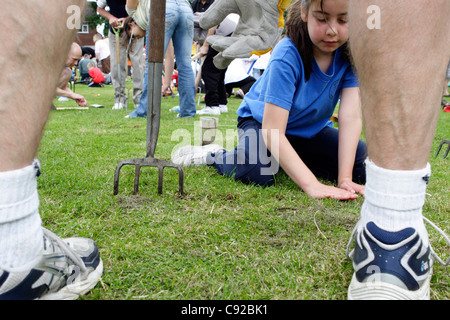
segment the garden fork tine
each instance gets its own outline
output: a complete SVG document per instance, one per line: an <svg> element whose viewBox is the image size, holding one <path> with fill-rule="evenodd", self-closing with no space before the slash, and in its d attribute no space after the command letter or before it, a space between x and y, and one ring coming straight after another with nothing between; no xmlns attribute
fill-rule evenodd
<svg viewBox="0 0 450 320"><path fill-rule="evenodd" d="M164 34L165 0L151 0L149 43L153 44L149 46L148 63L148 88L147 123L147 153L145 158L139 159L130 159L121 161L116 167L114 179L114 194L118 195L119 175L121 168L125 165L135 165L134 195L138 193L140 170L144 166L158 167L158 193L162 194L163 174L164 168L169 167L177 169L179 174L179 191L182 196L183 194L184 175L181 166L171 162L154 158L158 138L160 123L161 104L162 68L164 53Z"/></svg>
<svg viewBox="0 0 450 320"><path fill-rule="evenodd" d="M449 153L450 149L450 140L442 140L435 154L435 157L437 157L443 145L446 144L448 145L446 152L444 154L443 158L445 159Z"/></svg>
<svg viewBox="0 0 450 320"><path fill-rule="evenodd" d="M121 161L117 166L115 171L114 180L114 195L117 195L119 190L119 174L122 167L126 165L135 165L135 174L133 194L137 194L139 189L140 168L145 166L156 167L158 168L158 193L162 195L163 179L163 170L167 167L171 167L177 169L179 174L179 191L180 195L184 195L183 184L184 186L184 175L183 171L180 166L168 161L152 158L154 157L148 157L140 159L129 159Z"/></svg>

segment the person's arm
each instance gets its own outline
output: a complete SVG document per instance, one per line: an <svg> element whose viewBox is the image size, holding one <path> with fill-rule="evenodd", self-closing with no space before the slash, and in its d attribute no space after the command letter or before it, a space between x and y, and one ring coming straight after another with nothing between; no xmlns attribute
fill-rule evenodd
<svg viewBox="0 0 450 320"><path fill-rule="evenodd" d="M349 88L345 88L342 90L338 116L339 120L339 148L338 152L339 166L338 185L339 187L349 191L364 194L364 186L357 184L352 181L352 175L356 152L362 129L362 122L361 103L359 91L359 87L353 87Z"/></svg>
<svg viewBox="0 0 450 320"><path fill-rule="evenodd" d="M56 89L56 95L66 97L75 101L76 101L79 106L86 106L87 102L83 96L79 94L74 93L68 86L68 82L72 74L71 70L69 68L65 68L62 73L59 80L58 85Z"/></svg>
<svg viewBox="0 0 450 320"><path fill-rule="evenodd" d="M133 17L137 10L138 4L139 4L139 0L127 0L125 8L129 16Z"/></svg>
<svg viewBox="0 0 450 320"><path fill-rule="evenodd" d="M106 9L99 6L97 8L97 12L103 17L108 20L110 25L114 28L116 28L120 27L120 21L125 19L122 19L124 18L119 19L106 10Z"/></svg>
<svg viewBox="0 0 450 320"><path fill-rule="evenodd" d="M134 10L137 9L139 1L140 0L127 0L126 3L126 8L130 10Z"/></svg>
<svg viewBox="0 0 450 320"><path fill-rule="evenodd" d="M200 48L199 49L199 53L200 53L202 57L207 55L207 54L209 50L209 43L206 41L204 41L204 42ZM214 26L209 29L205 39L206 39L210 36L214 35L218 26Z"/></svg>
<svg viewBox="0 0 450 320"><path fill-rule="evenodd" d="M58 87L56 90L56 95L66 97L73 100L77 102L78 105L83 107L87 105L87 103L86 99L82 95L75 93L66 85L65 87L61 88Z"/></svg>
<svg viewBox="0 0 450 320"><path fill-rule="evenodd" d="M164 71L164 77L161 92L164 94L170 86L173 73L174 69L174 59L175 61L174 49L172 40L170 40L170 41L167 48L165 56Z"/></svg>
<svg viewBox="0 0 450 320"><path fill-rule="evenodd" d="M310 196L314 198L320 198L329 197L343 200L355 199L359 196L343 189L325 185L321 183L304 163L290 143L285 135L287 123L289 115L289 111L285 109L270 103L266 103L264 113L262 127L264 140L269 150L289 177L305 192Z"/></svg>

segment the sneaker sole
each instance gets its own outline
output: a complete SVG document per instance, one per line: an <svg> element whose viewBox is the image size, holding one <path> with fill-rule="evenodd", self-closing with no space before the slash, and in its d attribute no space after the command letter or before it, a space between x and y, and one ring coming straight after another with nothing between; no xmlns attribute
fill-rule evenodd
<svg viewBox="0 0 450 320"><path fill-rule="evenodd" d="M88 277L84 280L75 282L66 286L62 288L58 291L53 293L50 293L39 298L41 300L75 300L80 296L84 295L94 288L97 284L102 276L103 270L103 263L101 259L96 269L89 273Z"/></svg>
<svg viewBox="0 0 450 320"><path fill-rule="evenodd" d="M430 271L430 276L425 281L420 289L416 291L410 291L388 283L371 281L361 283L356 279L356 275L354 273L348 291L348 300L430 300L430 281L432 273Z"/></svg>

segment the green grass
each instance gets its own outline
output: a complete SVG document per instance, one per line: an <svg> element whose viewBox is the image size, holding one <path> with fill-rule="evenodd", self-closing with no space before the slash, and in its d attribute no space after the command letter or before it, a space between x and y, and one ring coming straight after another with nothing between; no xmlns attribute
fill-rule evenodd
<svg viewBox="0 0 450 320"><path fill-rule="evenodd" d="M43 173L38 181L41 204L40 210L44 226L62 237L81 236L93 238L99 246L104 264L104 274L100 284L85 299L320 299L335 300L346 299L346 293L353 271L351 261L345 258L345 248L353 227L358 220L362 199L343 203L331 199L317 200L307 197L284 173L280 174L274 187L264 188L246 185L218 175L211 167L185 167L185 197L178 195L178 172L172 169L165 169L162 196L157 193L158 174L156 168L142 168L139 194L133 195L134 166L122 167L118 196L113 195L113 180L115 167L121 160L144 157L146 153L146 119L123 119L127 112L111 110L113 99L113 87L91 88L77 84L76 91L86 96L89 104L103 104L105 109L71 110L55 110L51 112L38 153ZM439 157L430 156L433 173L423 213L449 234L449 193L450 187L449 158L442 160L443 150ZM178 129L193 136L198 116L193 119L181 119L168 109L178 104L178 98L162 99L161 127L156 152L156 158L169 160L173 148L180 143L195 142L172 134ZM450 298L448 268L436 264L432 281L431 299L445 300ZM219 127L228 146L234 143L232 132L236 126L236 111L241 100L231 97L229 103L230 113L220 115ZM448 139L450 130L450 114L441 112L437 133L432 150L433 154L442 138ZM431 231L432 244L437 251L447 257L449 252L441 237ZM55 102L56 107L76 107L75 102Z"/></svg>

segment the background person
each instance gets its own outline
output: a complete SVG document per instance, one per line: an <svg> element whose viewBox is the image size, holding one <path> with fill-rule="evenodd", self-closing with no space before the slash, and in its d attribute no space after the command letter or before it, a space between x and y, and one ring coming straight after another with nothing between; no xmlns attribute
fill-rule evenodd
<svg viewBox="0 0 450 320"><path fill-rule="evenodd" d="M95 67L94 63L89 63L87 67L88 67L89 72L89 76L90 76L92 80L91 83L89 83L88 87L103 87L105 82L105 77L101 71L100 68L96 67Z"/></svg>
<svg viewBox="0 0 450 320"><path fill-rule="evenodd" d="M330 1L311 0L296 2L291 6L286 24L286 37L280 41L273 51L272 56L267 69L246 95L237 112L239 141L235 150L227 152L217 151L201 158L204 164L212 165L219 174L226 175L243 182L264 186L269 186L274 184L279 164L290 178L306 193L313 198L331 197L343 200L354 199L358 197L357 193L364 194L366 149L365 143L359 140L362 127L358 82L350 63L350 58L346 49L348 38L348 27L347 20L348 0ZM179 154L185 155L177 159L177 152L172 159L175 163L185 164L195 163L198 148L193 147L190 154L180 149ZM339 111L339 130L333 128L330 120L340 96L341 100ZM328 23L324 23L324 15L316 12L321 10L321 6L329 11ZM319 181L318 177L337 182L337 187L327 185ZM209 151L211 147L205 147L204 151Z"/></svg>
<svg viewBox="0 0 450 320"><path fill-rule="evenodd" d="M127 96L125 91L127 74L127 62L129 56L133 69L133 96L132 98L135 106L137 106L141 97L143 88L143 76L144 68L142 55L144 44L144 39L133 39L130 50L127 54L127 47L119 45L120 65L120 72L119 72L117 51L116 48L116 37L112 28L123 30L121 26L123 21L128 15L125 8L126 0L97 0L97 11L100 15L108 20L111 27L108 34L110 54L111 70L111 78L115 92L113 110L125 109ZM109 12L104 8L109 7Z"/></svg>
<svg viewBox="0 0 450 320"><path fill-rule="evenodd" d="M89 54L87 52L83 57L78 63L78 67L81 79L80 81L83 82L88 82L90 77L89 74L88 64L91 63L95 63L94 60L91 59Z"/></svg>
<svg viewBox="0 0 450 320"><path fill-rule="evenodd" d="M98 33L94 35L93 40L95 44L95 55L98 62L98 65L101 69L104 74L110 74L111 70L110 54L109 43L109 39L107 38L103 38L103 36Z"/></svg>
<svg viewBox="0 0 450 320"><path fill-rule="evenodd" d="M72 76L72 69L77 63L81 58L81 52L82 54L81 48L77 43L73 42L70 48L65 65L61 73L58 84L56 90L56 95L66 97L75 101L76 101L79 106L83 107L87 105L86 99L81 95L73 92L69 87L69 82Z"/></svg>
<svg viewBox="0 0 450 320"><path fill-rule="evenodd" d="M188 1L166 0L165 35L164 50L165 54L171 39L172 41L177 65L179 86L178 89L180 101L180 110L179 117L194 117L196 113L195 93L195 84L194 73L191 66L191 56L193 40L193 13ZM126 23L125 26L130 34L132 31L134 37L144 37L147 32L148 39L149 17L149 10L150 0L144 0L139 1L134 0L127 0L127 8L134 22ZM129 114L127 118L144 117L147 115L147 104L148 94L147 90L148 76L148 64L147 62L144 77L144 91L142 97L136 110ZM170 74L171 70L164 70ZM127 43L127 39L123 42Z"/></svg>

